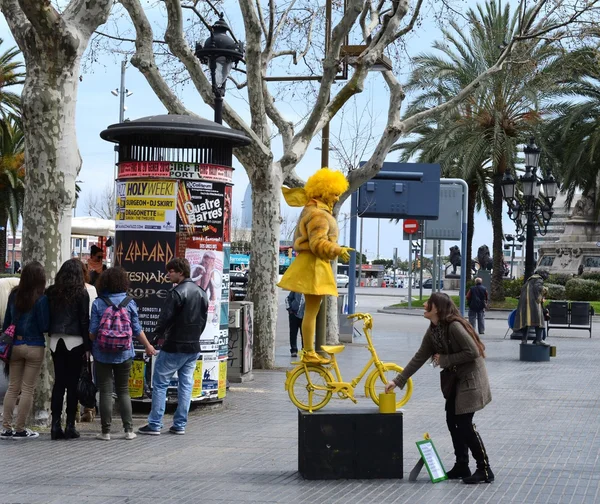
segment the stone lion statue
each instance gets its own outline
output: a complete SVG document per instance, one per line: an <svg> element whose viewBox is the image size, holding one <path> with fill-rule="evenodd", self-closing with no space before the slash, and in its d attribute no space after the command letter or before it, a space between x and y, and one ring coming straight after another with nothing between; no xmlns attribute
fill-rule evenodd
<svg viewBox="0 0 600 504"><path fill-rule="evenodd" d="M457 267L461 265L461 255L460 250L458 246L453 246L449 249L450 253L449 258L451 266L453 267L452 274L456 276L456 273Z"/></svg>
<svg viewBox="0 0 600 504"><path fill-rule="evenodd" d="M489 247L487 245L483 245L478 248L477 259L480 269L491 270L493 265L493 261L490 255Z"/></svg>

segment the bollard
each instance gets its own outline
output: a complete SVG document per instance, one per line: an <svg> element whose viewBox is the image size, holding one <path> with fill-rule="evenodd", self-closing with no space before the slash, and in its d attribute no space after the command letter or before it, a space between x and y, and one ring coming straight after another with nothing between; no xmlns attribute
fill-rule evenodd
<svg viewBox="0 0 600 504"><path fill-rule="evenodd" d="M556 357L556 346L551 346L550 349L550 357Z"/></svg>
<svg viewBox="0 0 600 504"><path fill-rule="evenodd" d="M396 413L396 397L395 393L391 392L392 393L383 393L379 394L379 412L383 414Z"/></svg>

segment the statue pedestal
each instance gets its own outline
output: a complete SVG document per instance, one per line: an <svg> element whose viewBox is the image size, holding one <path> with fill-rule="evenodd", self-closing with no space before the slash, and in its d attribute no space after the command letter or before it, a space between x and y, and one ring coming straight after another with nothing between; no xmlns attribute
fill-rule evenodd
<svg viewBox="0 0 600 504"><path fill-rule="evenodd" d="M403 479L403 414L400 412L385 414L380 413L374 404L372 408L352 408L341 410L320 411L312 413L298 410L298 470L304 479L314 480L323 479L369 479L378 478Z"/></svg>
<svg viewBox="0 0 600 504"><path fill-rule="evenodd" d="M550 360L550 346L539 345L531 344L519 344L520 352L520 361L535 362L544 362Z"/></svg>

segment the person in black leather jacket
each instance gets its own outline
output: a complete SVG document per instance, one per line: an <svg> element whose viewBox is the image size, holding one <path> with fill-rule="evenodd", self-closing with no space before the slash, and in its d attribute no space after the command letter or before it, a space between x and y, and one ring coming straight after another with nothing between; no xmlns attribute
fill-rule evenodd
<svg viewBox="0 0 600 504"><path fill-rule="evenodd" d="M167 388L176 371L178 376L178 404L169 433L184 435L191 398L194 371L200 354L200 337L206 325L209 303L206 292L190 279L190 266L188 260L181 258L175 258L167 264L166 268L169 278L175 285L170 291L160 314L155 331L155 341L164 339L160 352L154 363L152 382L152 407L148 420L148 424L138 429L139 434L159 435L163 426L162 421L165 409Z"/></svg>
<svg viewBox="0 0 600 504"><path fill-rule="evenodd" d="M86 289L81 265L79 259L70 259L63 264L56 276L55 283L47 289L50 317L50 346L54 367L55 378L51 401L52 422L51 440L78 438L79 434L75 427L75 419L78 401L77 396L77 386L85 353L90 350L89 327L90 298ZM65 431L62 430L61 419L65 389L67 394L67 405L66 410L67 418Z"/></svg>

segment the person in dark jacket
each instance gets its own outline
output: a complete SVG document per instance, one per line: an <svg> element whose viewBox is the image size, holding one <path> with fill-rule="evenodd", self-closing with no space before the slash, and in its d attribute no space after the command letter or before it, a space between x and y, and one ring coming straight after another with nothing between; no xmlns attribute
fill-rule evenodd
<svg viewBox="0 0 600 504"><path fill-rule="evenodd" d="M297 343L297 335L299 330L302 336L302 321L304 314L304 310L305 302L303 294L290 291L290 292L286 299L286 305L289 315L290 347L291 358L297 357L298 350Z"/></svg>
<svg viewBox="0 0 600 504"><path fill-rule="evenodd" d="M148 424L138 429L139 434L159 435L163 426L162 421L165 409L167 387L176 372L178 376L178 405L169 432L173 434L184 434L191 400L194 373L200 353L200 337L206 325L209 303L207 293L190 279L190 266L188 260L181 258L175 258L167 264L166 268L170 281L176 284L170 291L159 316L155 330L155 341L165 338L161 350L154 363L152 382L152 407L148 420Z"/></svg>
<svg viewBox="0 0 600 504"><path fill-rule="evenodd" d="M424 317L430 321L430 325L424 336L420 348L402 372L386 385L386 392L390 392L397 386L403 388L410 377L431 357L434 366L439 366L443 368L441 383L446 401L446 421L453 443L456 459L455 465L447 474L449 479L461 479L468 484L493 482L494 478L483 442L473 423L474 413L484 408L491 400L491 393L485 363L485 346L471 326L460 314L457 308L446 293L434 293L424 304ZM469 468L469 450L476 461L477 469L472 475ZM455 378L444 382L450 371Z"/></svg>
<svg viewBox="0 0 600 504"><path fill-rule="evenodd" d="M46 294L48 298L50 313L50 346L54 367L54 384L52 392L51 405L52 419L51 440L77 438L81 437L75 427L75 418L78 404L77 387L82 368L83 358L90 349L89 330L90 297L86 289L81 263L78 259L70 259L63 264L56 276L54 285L48 288ZM61 419L65 389L67 394L66 427L63 433Z"/></svg>
<svg viewBox="0 0 600 504"><path fill-rule="evenodd" d="M43 266L38 262L30 262L23 269L19 285L13 289L9 297L2 329L4 332L11 324L15 325L14 341L9 362L9 384L4 398L2 429L0 439L17 439L38 438L38 433L24 427L33 403L33 398L45 354L45 334L48 330L49 322L48 300L45 294L46 278ZM19 403L15 429L12 424L17 398Z"/></svg>
<svg viewBox="0 0 600 504"><path fill-rule="evenodd" d="M469 308L468 313L469 321L473 328L475 329L477 321L478 334L483 335L485 331L485 311L488 301L488 293L486 288L482 284L482 279L478 276L475 280L475 285L470 288L466 296Z"/></svg>

